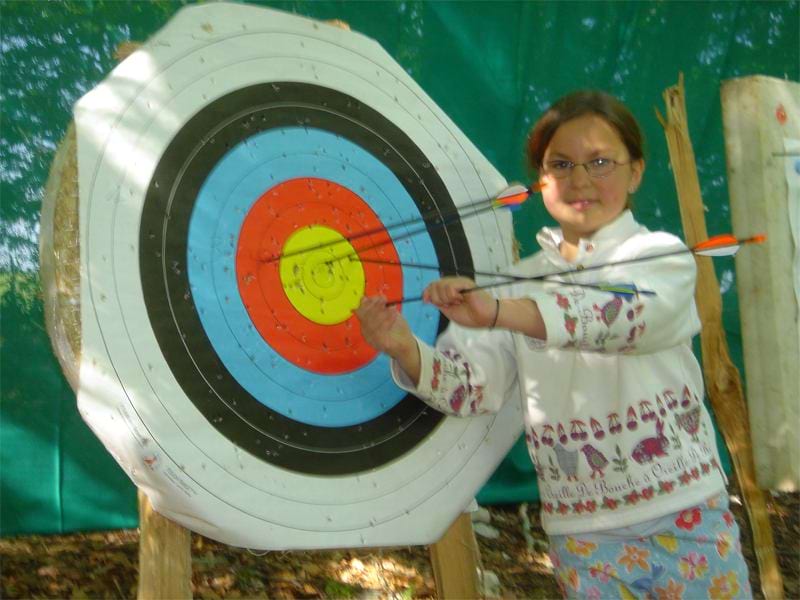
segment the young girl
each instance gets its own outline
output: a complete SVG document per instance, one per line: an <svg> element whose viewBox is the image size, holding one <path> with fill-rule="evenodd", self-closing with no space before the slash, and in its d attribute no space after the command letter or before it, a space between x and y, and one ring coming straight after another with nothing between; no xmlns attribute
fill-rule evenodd
<svg viewBox="0 0 800 600"><path fill-rule="evenodd" d="M392 357L392 373L398 384L442 412L464 416L496 411L518 391L523 403L526 439L538 477L544 530L549 534L553 564L565 596L601 598L743 598L751 595L746 565L741 554L738 528L730 512L712 426L704 404L701 371L690 347L700 327L693 300L696 268L690 253L584 271L588 267L685 248L674 235L646 230L631 215L629 199L639 186L645 168L640 130L629 110L608 94L583 90L560 99L542 116L529 135L528 154L531 167L538 171L545 207L561 228L543 228L537 236L541 251L515 265L514 275L529 276L572 270L554 283L521 282L497 289L497 297L475 288L474 281L461 277L446 277L429 285L423 296L452 322L433 349L416 338L400 314L381 297L365 298L357 312L366 341ZM569 283L612 284L617 291L631 285L642 292L637 295L573 286Z"/></svg>

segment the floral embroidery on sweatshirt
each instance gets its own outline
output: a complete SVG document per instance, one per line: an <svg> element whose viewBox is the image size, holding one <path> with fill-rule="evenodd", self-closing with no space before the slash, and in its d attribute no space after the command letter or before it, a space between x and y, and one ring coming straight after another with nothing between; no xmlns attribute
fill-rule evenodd
<svg viewBox="0 0 800 600"><path fill-rule="evenodd" d="M441 360L435 357L432 364L432 368L433 376L431 382L431 388L434 392L439 389L440 378L441 372Z"/></svg>
<svg viewBox="0 0 800 600"><path fill-rule="evenodd" d="M702 475L695 477L685 470L677 480L671 479L659 481L657 485L644 485L634 488L627 492L614 494L610 491L601 497L600 502L593 499L578 500L574 501L568 498L553 500L544 500L542 506L545 513L551 514L555 513L563 515L593 513L597 511L610 511L626 506L635 506L661 496L671 493L680 487L688 486L695 479L699 480ZM712 469L719 469L719 463L712 457L708 463L701 463L709 467L702 470L703 475L711 473ZM555 473L557 479L559 473Z"/></svg>
<svg viewBox="0 0 800 600"><path fill-rule="evenodd" d="M611 292L610 300L607 293L603 293L603 300L592 302L590 309L586 290L576 289L549 292L562 314L564 327L570 339L560 347L564 349L573 348L601 352L611 350L619 352L630 352L636 348L636 343L646 330L646 323L641 319L645 306L637 296Z"/></svg>
<svg viewBox="0 0 800 600"><path fill-rule="evenodd" d="M484 385L474 384L474 377L470 366L459 353L447 350L439 353L432 359L432 373L430 381L431 390L444 396L451 411L460 415L476 415L485 413L482 407L484 399Z"/></svg>
<svg viewBox="0 0 800 600"><path fill-rule="evenodd" d="M449 404L453 411L460 414L464 400L466 396L466 389L464 385L459 385L452 393L449 400Z"/></svg>

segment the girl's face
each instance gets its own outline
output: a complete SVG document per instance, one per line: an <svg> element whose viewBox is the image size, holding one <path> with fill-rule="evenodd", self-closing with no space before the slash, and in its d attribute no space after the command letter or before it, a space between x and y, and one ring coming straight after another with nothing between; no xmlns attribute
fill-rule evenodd
<svg viewBox="0 0 800 600"><path fill-rule="evenodd" d="M644 169L644 160L632 161L626 147L615 128L599 115L587 114L568 121L558 127L545 152L540 181L545 184L542 193L546 209L561 226L565 240L571 243L577 243L579 238L589 237L599 229L616 219L626 208L628 196L638 188ZM592 177L582 165L599 158L610 159L619 163L609 174L601 178ZM562 173L567 173L565 178L554 177L554 166L559 166ZM570 173L567 162L574 164Z"/></svg>

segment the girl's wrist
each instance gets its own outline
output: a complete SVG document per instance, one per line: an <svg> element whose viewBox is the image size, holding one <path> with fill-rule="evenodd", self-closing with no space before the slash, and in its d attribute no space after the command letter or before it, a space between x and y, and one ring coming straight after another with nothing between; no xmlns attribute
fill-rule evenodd
<svg viewBox="0 0 800 600"><path fill-rule="evenodd" d="M501 328L520 333L538 339L546 340L546 330L542 316L535 301L529 298L519 298L517 299L505 299L497 303L498 308L502 307L498 312L494 328Z"/></svg>
<svg viewBox="0 0 800 600"><path fill-rule="evenodd" d="M421 354L416 339L411 336L411 346L405 348L399 353L390 355L399 365L402 370L407 374L415 386L419 385L421 366Z"/></svg>
<svg viewBox="0 0 800 600"><path fill-rule="evenodd" d="M417 342L413 335L408 334L401 339L395 340L390 347L386 349L386 353L393 358L397 360L401 360L405 357L413 354L417 352Z"/></svg>

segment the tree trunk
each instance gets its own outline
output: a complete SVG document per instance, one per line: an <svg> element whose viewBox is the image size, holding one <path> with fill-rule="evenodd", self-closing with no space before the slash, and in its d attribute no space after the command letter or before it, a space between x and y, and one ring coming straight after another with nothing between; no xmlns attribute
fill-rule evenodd
<svg viewBox="0 0 800 600"><path fill-rule="evenodd" d="M735 473L741 490L753 533L755 552L758 560L763 592L767 599L783 599L783 584L775 553L772 532L763 492L756 485L752 448L747 412L738 371L729 356L728 347L722 323L722 305L720 292L711 257L696 257L698 270L696 293L696 302L702 325L701 338L703 368L708 395L721 432L732 457ZM691 247L708 238L702 200L693 149L689 135L684 93L683 78L681 73L678 85L669 88L663 93L668 118L656 113L664 129L677 189L686 243Z"/></svg>

